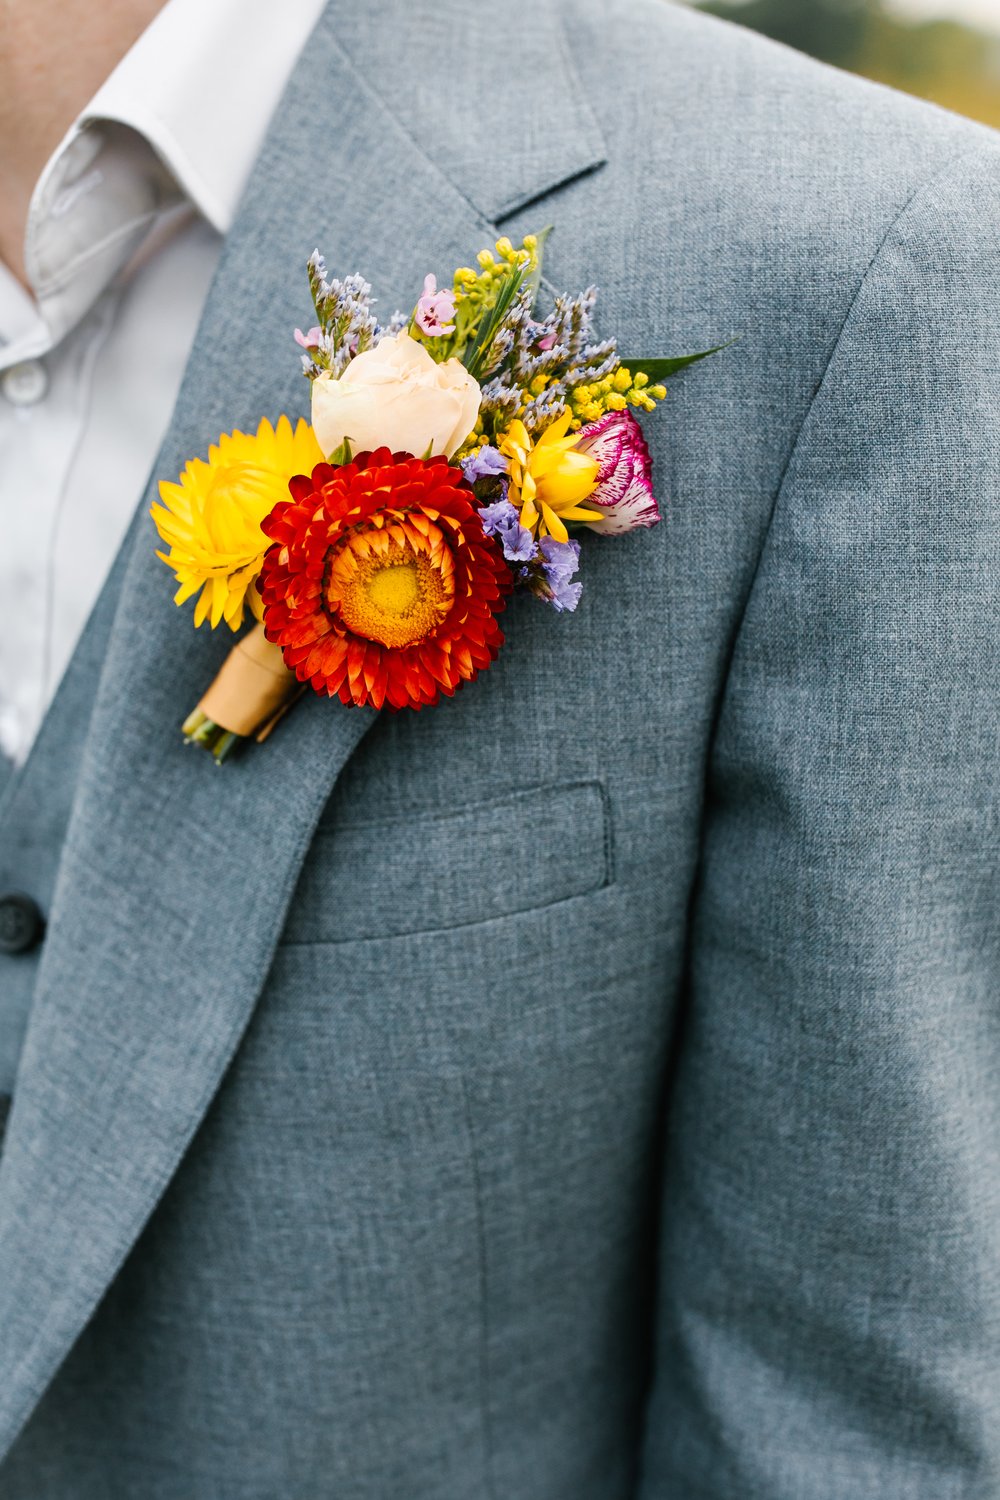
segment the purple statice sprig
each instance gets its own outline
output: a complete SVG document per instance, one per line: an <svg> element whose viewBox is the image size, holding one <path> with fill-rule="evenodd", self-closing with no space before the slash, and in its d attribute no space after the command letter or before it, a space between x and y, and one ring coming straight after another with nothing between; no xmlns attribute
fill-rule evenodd
<svg viewBox="0 0 1000 1500"><path fill-rule="evenodd" d="M477 481L504 475L509 471L509 460L491 445L483 445L476 449L460 462L464 477L469 484L475 485Z"/></svg>
<svg viewBox="0 0 1000 1500"><path fill-rule="evenodd" d="M573 578L578 569L580 553L580 542L573 539L563 542L546 535L539 542L540 563L539 575L534 581L534 591L549 602L558 612L570 612L576 609L582 593L582 582Z"/></svg>
<svg viewBox="0 0 1000 1500"><path fill-rule="evenodd" d="M517 508L505 497L479 507L484 532L499 543L513 575L516 589L530 592L560 612L570 612L576 609L582 593L582 583L574 578L579 566L580 546L578 541L561 542L547 535L536 542L530 530L522 525Z"/></svg>
<svg viewBox="0 0 1000 1500"><path fill-rule="evenodd" d="M598 290L592 286L576 297L556 296L551 313L539 321L533 314L531 295L522 295L508 314L490 362L496 372L483 387L481 413L488 430L501 431L518 414L532 437L559 418L570 404L571 392L577 387L599 381L614 371L620 363L615 340L595 338L593 320Z"/></svg>
<svg viewBox="0 0 1000 1500"><path fill-rule="evenodd" d="M582 594L582 582L574 578L579 565L580 545L578 541L561 542L547 535L534 544L532 555L523 563L510 563L515 582L515 589L528 592L550 605L558 612L572 612L577 608Z"/></svg>
<svg viewBox="0 0 1000 1500"><path fill-rule="evenodd" d="M509 461L492 446L484 445L474 450L459 462L466 482L473 490L477 503L481 508L507 499L509 487Z"/></svg>
<svg viewBox="0 0 1000 1500"><path fill-rule="evenodd" d="M582 583L573 579L579 565L580 545L578 541L561 542L547 535L536 541L530 530L522 525L518 508L507 498L509 459L487 443L461 461L462 473L480 501L480 514L485 534L498 541L514 576L515 588L529 591L561 612L575 611L582 593Z"/></svg>
<svg viewBox="0 0 1000 1500"><path fill-rule="evenodd" d="M385 327L380 326L372 310L374 303L371 286L359 273L340 278L329 278L324 258L316 248L307 263L307 274L317 322L307 333L295 330L296 340L305 351L302 356L303 373L311 380L326 372L338 377L354 357L377 344L381 338L399 332L408 323L404 315L396 313Z"/></svg>
<svg viewBox="0 0 1000 1500"><path fill-rule="evenodd" d="M531 532L521 524L517 509L508 499L504 498L480 508L480 515L485 533L495 538L501 545L505 559L513 563L526 563L535 560L537 552L536 544Z"/></svg>

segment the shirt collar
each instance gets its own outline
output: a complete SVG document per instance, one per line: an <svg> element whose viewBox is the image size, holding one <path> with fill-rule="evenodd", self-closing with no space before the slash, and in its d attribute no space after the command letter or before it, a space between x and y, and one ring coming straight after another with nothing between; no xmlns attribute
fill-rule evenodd
<svg viewBox="0 0 1000 1500"><path fill-rule="evenodd" d="M218 232L226 233L277 104L296 61L325 4L321 0L229 0L169 0L96 95L77 124L106 119L132 127L150 143L186 195Z"/></svg>
<svg viewBox="0 0 1000 1500"><path fill-rule="evenodd" d="M0 365L46 353L86 316L106 287L130 261L165 214L188 202L222 235L227 232L279 98L326 0L257 0L169 0L66 134L41 174L31 200L26 237L26 263L35 293L34 301L0 266Z"/></svg>

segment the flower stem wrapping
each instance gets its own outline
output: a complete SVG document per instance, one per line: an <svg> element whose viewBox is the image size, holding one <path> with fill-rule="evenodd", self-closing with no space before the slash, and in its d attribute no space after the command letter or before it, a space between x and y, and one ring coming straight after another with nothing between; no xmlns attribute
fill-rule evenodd
<svg viewBox="0 0 1000 1500"><path fill-rule="evenodd" d="M186 740L210 751L220 764L241 740L253 736L261 743L304 689L285 665L280 647L267 641L262 624L258 624L236 644L194 711L184 722L183 731Z"/></svg>

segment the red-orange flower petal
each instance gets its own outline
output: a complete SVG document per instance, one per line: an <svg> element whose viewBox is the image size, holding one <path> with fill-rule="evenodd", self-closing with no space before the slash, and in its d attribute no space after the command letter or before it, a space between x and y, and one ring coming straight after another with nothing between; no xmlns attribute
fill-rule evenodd
<svg viewBox="0 0 1000 1500"><path fill-rule="evenodd" d="M479 513L459 470L441 457L422 460L384 448L358 456L345 466L317 465L310 476L296 476L289 482L290 500L277 505L262 525L272 544L265 556L259 579L266 637L281 646L285 662L301 681L346 703L416 709L449 695L491 665L505 639L497 621L513 582L498 544L484 533Z"/></svg>

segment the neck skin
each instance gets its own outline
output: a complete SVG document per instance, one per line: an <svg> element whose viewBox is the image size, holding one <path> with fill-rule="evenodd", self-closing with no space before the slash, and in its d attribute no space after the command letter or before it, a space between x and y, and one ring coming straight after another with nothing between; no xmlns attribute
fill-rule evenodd
<svg viewBox="0 0 1000 1500"><path fill-rule="evenodd" d="M42 169L77 116L162 7L163 0L19 0L0 0L0 202L0 258L24 286L29 287L24 262L24 238L31 195Z"/></svg>

